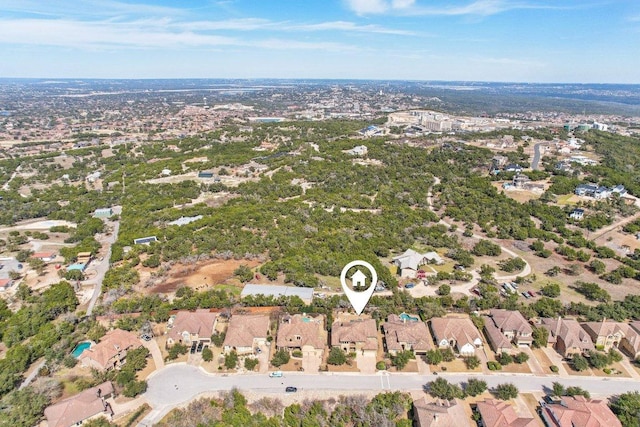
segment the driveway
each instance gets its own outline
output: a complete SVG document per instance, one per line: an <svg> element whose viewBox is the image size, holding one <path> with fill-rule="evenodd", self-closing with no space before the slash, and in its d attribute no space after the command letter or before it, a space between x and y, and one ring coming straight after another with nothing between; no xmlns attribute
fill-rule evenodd
<svg viewBox="0 0 640 427"><path fill-rule="evenodd" d="M302 365L304 372L311 373L315 373L319 372L320 367L322 363L322 358L321 354L319 355L314 352L303 352Z"/></svg>
<svg viewBox="0 0 640 427"><path fill-rule="evenodd" d="M148 349L153 359L157 371L158 370L164 368L165 364L162 355L161 351L155 339L151 339L150 341L141 341L144 347Z"/></svg>
<svg viewBox="0 0 640 427"><path fill-rule="evenodd" d="M362 352L356 352L356 360L357 366L360 371L360 373L365 374L372 374L376 373L376 356L372 354L372 355L365 353L363 356Z"/></svg>

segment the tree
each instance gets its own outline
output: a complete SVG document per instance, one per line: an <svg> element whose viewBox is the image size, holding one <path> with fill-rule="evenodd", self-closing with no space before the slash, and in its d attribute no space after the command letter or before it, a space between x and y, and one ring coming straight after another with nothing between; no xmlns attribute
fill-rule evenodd
<svg viewBox="0 0 640 427"><path fill-rule="evenodd" d="M578 281L575 285L576 291L584 295L587 299L596 301L605 302L609 302L611 299L611 297L607 291L601 288L598 284L586 282Z"/></svg>
<svg viewBox="0 0 640 427"><path fill-rule="evenodd" d="M212 343L217 347L222 347L223 344L226 336L226 333L216 332L211 336Z"/></svg>
<svg viewBox="0 0 640 427"><path fill-rule="evenodd" d="M439 378L434 381L427 384L427 388L429 392L433 397L442 399L451 400L457 398L461 398L465 395L461 388L457 385L449 383L445 378Z"/></svg>
<svg viewBox="0 0 640 427"><path fill-rule="evenodd" d="M284 365L288 363L290 359L290 355L289 352L284 349L281 349L275 352L273 359L272 357L271 363L273 366L278 367Z"/></svg>
<svg viewBox="0 0 640 427"><path fill-rule="evenodd" d="M573 356L571 361L571 365L573 369L579 372L587 370L589 367L589 363L586 359L586 358L581 355L578 354Z"/></svg>
<svg viewBox="0 0 640 427"><path fill-rule="evenodd" d="M327 358L327 363L332 365L339 366L345 364L347 359L345 352L339 347L333 347L330 352Z"/></svg>
<svg viewBox="0 0 640 427"><path fill-rule="evenodd" d="M481 380L473 378L468 380L468 381L466 386L464 390L467 395L475 397L483 393L487 390L487 385L486 381Z"/></svg>
<svg viewBox="0 0 640 427"><path fill-rule="evenodd" d="M205 362L209 362L213 360L213 354L212 350L208 347L205 347L202 351L202 357Z"/></svg>
<svg viewBox="0 0 640 427"><path fill-rule="evenodd" d="M259 364L259 360L255 358L245 358L244 363L244 367L249 371L253 371L258 364Z"/></svg>
<svg viewBox="0 0 640 427"><path fill-rule="evenodd" d="M438 291L438 295L442 296L446 296L450 294L451 290L451 286L447 284L443 284L439 286Z"/></svg>
<svg viewBox="0 0 640 427"><path fill-rule="evenodd" d="M448 348L438 350L441 352L442 356L444 362L451 362L455 359L455 355L452 348L448 346Z"/></svg>
<svg viewBox="0 0 640 427"><path fill-rule="evenodd" d="M527 353L523 352L520 352L513 357L514 361L518 364L526 363L529 359L529 355Z"/></svg>
<svg viewBox="0 0 640 427"><path fill-rule="evenodd" d="M606 270L606 265L602 261L595 259L590 262L589 266L592 271L596 274L599 275L603 274Z"/></svg>
<svg viewBox="0 0 640 427"><path fill-rule="evenodd" d="M392 363L398 370L402 370L407 364L411 359L415 359L414 353L410 350L403 351L398 351L395 356L392 357Z"/></svg>
<svg viewBox="0 0 640 427"><path fill-rule="evenodd" d="M640 392L635 391L621 394L613 399L612 403L610 405L612 411L614 412L621 422L624 427L640 427Z"/></svg>
<svg viewBox="0 0 640 427"><path fill-rule="evenodd" d="M430 350L426 353L425 358L428 364L433 365L438 365L443 362L443 358L442 353L438 350L440 349L434 349Z"/></svg>
<svg viewBox="0 0 640 427"><path fill-rule="evenodd" d="M502 253L500 246L488 240L480 240L474 247L472 251L473 255L478 256L498 256Z"/></svg>
<svg viewBox="0 0 640 427"><path fill-rule="evenodd" d="M175 360L178 356L182 354L187 354L188 350L187 346L177 343L170 347L168 351L167 360Z"/></svg>
<svg viewBox="0 0 640 427"><path fill-rule="evenodd" d="M565 391L565 395L570 396L582 396L588 399L590 398L590 393L586 390L582 389L581 387L575 386L569 386L571 387L567 387Z"/></svg>
<svg viewBox="0 0 640 427"><path fill-rule="evenodd" d="M496 355L496 359L502 366L506 366L512 363L513 361L513 357L509 354L503 351L500 355Z"/></svg>
<svg viewBox="0 0 640 427"><path fill-rule="evenodd" d="M241 282L245 283L249 281L253 278L253 273L250 267L246 265L243 264L239 266L239 267L235 269L234 274Z"/></svg>
<svg viewBox="0 0 640 427"><path fill-rule="evenodd" d="M224 358L224 364L225 368L230 369L235 369L237 365L238 361L238 356L236 352L234 351L230 351L232 352L227 353Z"/></svg>
<svg viewBox="0 0 640 427"><path fill-rule="evenodd" d="M561 291L560 289L560 285L556 283L550 283L541 288L541 290L542 294L546 296L551 298L555 298L559 296Z"/></svg>
<svg viewBox="0 0 640 427"><path fill-rule="evenodd" d="M494 393L497 398L501 400L507 400L516 398L518 396L519 392L518 388L514 384L510 383L502 383L495 387Z"/></svg>
<svg viewBox="0 0 640 427"><path fill-rule="evenodd" d="M480 366L481 362L479 358L476 355L464 358L464 362L467 368L467 369L471 370L475 369Z"/></svg>
<svg viewBox="0 0 640 427"><path fill-rule="evenodd" d="M553 396L560 397L565 395L565 386L558 382L553 382L552 385L552 393L551 393Z"/></svg>
<svg viewBox="0 0 640 427"><path fill-rule="evenodd" d="M589 365L597 369L602 369L610 364L610 359L608 354L598 351L590 350L588 359Z"/></svg>
<svg viewBox="0 0 640 427"><path fill-rule="evenodd" d="M126 397L134 397L145 392L147 388L147 382L143 380L141 381L135 381L135 380L126 384L122 394Z"/></svg>

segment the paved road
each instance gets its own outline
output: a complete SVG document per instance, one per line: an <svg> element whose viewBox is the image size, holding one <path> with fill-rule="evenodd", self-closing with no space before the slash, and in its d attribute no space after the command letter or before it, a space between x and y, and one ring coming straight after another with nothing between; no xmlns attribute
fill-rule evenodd
<svg viewBox="0 0 640 427"><path fill-rule="evenodd" d="M534 145L534 156L531 165L531 169L534 170L538 170L539 168L539 163L541 156L540 147L546 143L538 143Z"/></svg>
<svg viewBox="0 0 640 427"><path fill-rule="evenodd" d="M47 360L42 360L34 367L33 368L32 372L28 375L19 387L19 389L22 389L29 385L36 377L38 374L40 369L45 365L46 361Z"/></svg>
<svg viewBox="0 0 640 427"><path fill-rule="evenodd" d="M321 374L285 373L284 378L270 378L264 374L231 375L209 374L194 366L183 364L174 364L154 373L148 380L148 390L143 396L153 409L140 425L149 425L158 421L172 409L191 400L204 393L230 390L234 388L277 394L283 394L285 386L296 386L303 397L305 391L316 390L330 390L341 391L345 393L363 391L401 391L422 390L425 384L437 378L433 375L379 373L371 375L355 373L325 373ZM551 388L554 381L558 381L567 386L578 386L587 390L593 395L608 395L638 390L639 386L637 380L626 378L579 377L575 376L561 378L555 375L541 376L503 373L483 374L453 373L441 373L438 375L445 378L450 382L459 384L464 383L471 377L485 380L491 389L501 383L510 382L517 386L521 392L540 392Z"/></svg>
<svg viewBox="0 0 640 427"><path fill-rule="evenodd" d="M94 291L88 306L87 312L87 316L91 315L95 305L101 293L102 283L106 273L109 269L113 243L117 240L118 230L119 232L120 220L114 222L113 233L109 236L107 236L107 242L109 246L106 254L101 262L95 264L96 276L85 283L86 284L95 283ZM114 214L121 215L121 207L114 207Z"/></svg>

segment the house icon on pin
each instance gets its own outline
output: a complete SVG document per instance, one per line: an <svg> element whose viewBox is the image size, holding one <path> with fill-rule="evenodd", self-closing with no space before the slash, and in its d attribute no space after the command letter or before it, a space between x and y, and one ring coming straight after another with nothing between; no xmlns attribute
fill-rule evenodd
<svg viewBox="0 0 640 427"><path fill-rule="evenodd" d="M366 280L367 278L365 274L363 273L358 269L351 277L352 282L352 286L354 290L367 288L366 287Z"/></svg>

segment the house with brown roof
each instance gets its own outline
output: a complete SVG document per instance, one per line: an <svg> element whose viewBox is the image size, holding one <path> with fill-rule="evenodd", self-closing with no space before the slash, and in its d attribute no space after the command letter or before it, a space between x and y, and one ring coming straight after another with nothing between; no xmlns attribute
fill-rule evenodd
<svg viewBox="0 0 640 427"><path fill-rule="evenodd" d="M462 318L454 317L446 317L444 318L431 318L431 328L434 338L436 346L442 349L451 348L455 350L459 355L465 357L475 355L475 348L481 348L483 341L480 333L469 317Z"/></svg>
<svg viewBox="0 0 640 427"><path fill-rule="evenodd" d="M538 425L534 418L518 416L513 407L506 402L494 399L486 399L477 403L476 409L480 416L483 427L537 427Z"/></svg>
<svg viewBox="0 0 640 427"><path fill-rule="evenodd" d="M331 347L340 347L345 353L355 352L362 352L362 354L376 354L378 349L378 331L374 319L362 319L346 322L337 321L333 323L331 333Z"/></svg>
<svg viewBox="0 0 640 427"><path fill-rule="evenodd" d="M270 323L269 315L233 315L230 320L223 345L223 350L225 354L235 350L239 354L253 353L255 348L266 344Z"/></svg>
<svg viewBox="0 0 640 427"><path fill-rule="evenodd" d="M552 427L622 427L622 424L608 406L606 400L587 399L582 396L573 396L575 397L563 396L560 402L551 404L541 403L541 409L540 414L547 426Z"/></svg>
<svg viewBox="0 0 640 427"><path fill-rule="evenodd" d="M500 309L492 309L490 312L490 317L492 322L502 333L502 334L517 346L531 346L533 342L533 329L529 323L519 311L515 311Z"/></svg>
<svg viewBox="0 0 640 427"><path fill-rule="evenodd" d="M629 324L625 337L621 341L619 345L619 349L623 351L632 358L636 360L640 360L640 321L634 321Z"/></svg>
<svg viewBox="0 0 640 427"><path fill-rule="evenodd" d="M540 318L540 326L548 330L549 334L548 345L553 346L554 349L564 357L569 357L576 354L581 354L595 349L590 337L575 319L557 317L559 318Z"/></svg>
<svg viewBox="0 0 640 427"><path fill-rule="evenodd" d="M106 415L110 418L113 414L111 406L106 400L112 396L114 391L112 383L108 381L92 388L87 389L72 397L63 400L46 408L44 412L49 427L68 427L80 425L85 421Z"/></svg>
<svg viewBox="0 0 640 427"><path fill-rule="evenodd" d="M427 401L426 397L413 402L413 415L415 427L426 427L475 426L465 412L463 405L460 401L454 399L450 401L438 399L432 402Z"/></svg>
<svg viewBox="0 0 640 427"><path fill-rule="evenodd" d="M31 255L31 258L39 259L45 262L49 262L54 260L56 257L56 253L51 251L47 251L49 252L36 252Z"/></svg>
<svg viewBox="0 0 640 427"><path fill-rule="evenodd" d="M416 319L405 317L402 320L398 315L391 314L386 322L381 326L384 332L387 353L394 357L399 351L411 350L415 355L425 355L432 347L431 340L429 336L429 331L426 323Z"/></svg>
<svg viewBox="0 0 640 427"><path fill-rule="evenodd" d="M128 351L142 347L142 342L133 333L119 329L115 329L108 332L104 335L98 344L92 344L90 348L84 350L78 358L83 366L95 368L99 370L109 370L120 366L125 360Z"/></svg>
<svg viewBox="0 0 640 427"><path fill-rule="evenodd" d="M292 316L287 314L281 318L278 328L276 343L277 349L284 349L289 351L300 350L303 354L318 356L322 356L324 349L328 342L328 335L325 329L325 315L319 315L315 317L298 314Z"/></svg>
<svg viewBox="0 0 640 427"><path fill-rule="evenodd" d="M194 343L210 343L212 334L215 329L218 315L209 311L208 309L199 309L194 312L186 311L178 311L170 324L171 328L168 334L167 343L170 346L176 343L191 345Z"/></svg>
<svg viewBox="0 0 640 427"><path fill-rule="evenodd" d="M596 348L608 351L612 348L617 348L627 333L630 326L626 323L610 321L604 319L600 322L587 322L580 324L587 333L595 344Z"/></svg>
<svg viewBox="0 0 640 427"><path fill-rule="evenodd" d="M510 341L495 324L492 319L488 316L483 316L484 324L484 331L487 338L490 346L495 353L499 353L506 352L508 353L512 351L513 347Z"/></svg>

